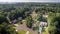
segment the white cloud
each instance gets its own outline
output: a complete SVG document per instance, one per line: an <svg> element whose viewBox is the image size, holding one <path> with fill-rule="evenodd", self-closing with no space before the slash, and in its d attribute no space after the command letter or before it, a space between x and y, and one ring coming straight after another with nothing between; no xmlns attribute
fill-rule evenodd
<svg viewBox="0 0 60 34"><path fill-rule="evenodd" d="M60 2L60 0L0 0L0 2Z"/></svg>
<svg viewBox="0 0 60 34"><path fill-rule="evenodd" d="M17 2L17 0L0 0L0 2Z"/></svg>

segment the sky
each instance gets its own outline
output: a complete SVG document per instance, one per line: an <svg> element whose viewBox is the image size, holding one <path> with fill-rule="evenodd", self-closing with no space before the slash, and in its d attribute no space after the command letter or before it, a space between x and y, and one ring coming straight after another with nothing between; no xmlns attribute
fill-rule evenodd
<svg viewBox="0 0 60 34"><path fill-rule="evenodd" d="M59 2L60 4L60 0L0 0L0 2Z"/></svg>

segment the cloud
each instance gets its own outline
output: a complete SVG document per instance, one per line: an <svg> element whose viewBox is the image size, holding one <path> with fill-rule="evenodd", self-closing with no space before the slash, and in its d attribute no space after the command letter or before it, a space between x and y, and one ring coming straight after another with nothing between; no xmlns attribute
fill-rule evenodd
<svg viewBox="0 0 60 34"><path fill-rule="evenodd" d="M60 2L60 0L0 0L0 2Z"/></svg>

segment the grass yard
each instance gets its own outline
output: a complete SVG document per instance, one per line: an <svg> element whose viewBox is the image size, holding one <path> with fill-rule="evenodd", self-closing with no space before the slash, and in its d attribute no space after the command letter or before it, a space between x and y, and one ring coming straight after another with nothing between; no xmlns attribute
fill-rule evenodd
<svg viewBox="0 0 60 34"><path fill-rule="evenodd" d="M18 34L26 34L26 31L22 30L18 31Z"/></svg>
<svg viewBox="0 0 60 34"><path fill-rule="evenodd" d="M26 34L27 31L21 30L17 32L19 33L17 34ZM34 34L31 32L29 32L29 34Z"/></svg>
<svg viewBox="0 0 60 34"><path fill-rule="evenodd" d="M34 34L31 32L29 32L29 34Z"/></svg>
<svg viewBox="0 0 60 34"><path fill-rule="evenodd" d="M48 27L46 27L44 31L43 30L42 34L48 34Z"/></svg>

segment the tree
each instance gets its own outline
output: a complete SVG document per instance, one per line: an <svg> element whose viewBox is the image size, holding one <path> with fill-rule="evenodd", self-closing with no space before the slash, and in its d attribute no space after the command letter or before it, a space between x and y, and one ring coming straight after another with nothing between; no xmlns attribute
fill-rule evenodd
<svg viewBox="0 0 60 34"><path fill-rule="evenodd" d="M0 25L0 34L17 34L16 30L15 32L15 27L14 29L12 24L3 23L1 24Z"/></svg>
<svg viewBox="0 0 60 34"><path fill-rule="evenodd" d="M48 19L48 23L49 31L50 34L60 34L60 30L59 32L60 27L59 29L60 23L60 14L56 14L55 16L54 12L52 16L51 14Z"/></svg>
<svg viewBox="0 0 60 34"><path fill-rule="evenodd" d="M0 34L17 34L17 32L16 32L14 27L13 29L14 26L8 22L7 17L6 19L6 15L5 17L3 13L0 13Z"/></svg>
<svg viewBox="0 0 60 34"><path fill-rule="evenodd" d="M33 17L29 16L26 18L27 24L26 22L27 27L31 28L32 26L32 18Z"/></svg>

